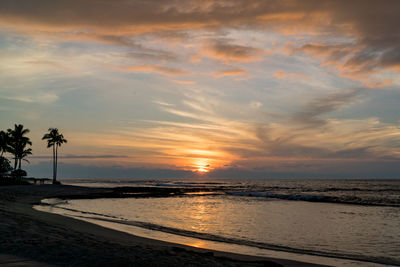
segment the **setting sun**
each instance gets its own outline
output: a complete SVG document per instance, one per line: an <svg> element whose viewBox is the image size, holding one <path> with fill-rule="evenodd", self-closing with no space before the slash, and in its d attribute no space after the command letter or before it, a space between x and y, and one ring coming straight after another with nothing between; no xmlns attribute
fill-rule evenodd
<svg viewBox="0 0 400 267"><path fill-rule="evenodd" d="M210 171L210 165L208 160L206 159L200 159L202 160L198 160L194 165L194 168L196 172L201 173L206 173Z"/></svg>

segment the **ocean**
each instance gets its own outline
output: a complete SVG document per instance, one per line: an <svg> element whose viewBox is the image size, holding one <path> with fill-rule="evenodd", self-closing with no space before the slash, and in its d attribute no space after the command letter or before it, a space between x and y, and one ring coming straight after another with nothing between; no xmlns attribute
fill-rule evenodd
<svg viewBox="0 0 400 267"><path fill-rule="evenodd" d="M188 180L174 179L149 180L125 179L66 179L61 181L65 184L96 187L119 187L124 186L194 188L199 190L181 195L172 195L167 197L127 198L114 198L71 200L48 199L43 201L46 205L36 206L37 209L73 217L136 235L177 243L206 248L252 255L277 257L338 266L370 266L391 265L400 266L400 180L334 179L219 179L197 178Z"/></svg>

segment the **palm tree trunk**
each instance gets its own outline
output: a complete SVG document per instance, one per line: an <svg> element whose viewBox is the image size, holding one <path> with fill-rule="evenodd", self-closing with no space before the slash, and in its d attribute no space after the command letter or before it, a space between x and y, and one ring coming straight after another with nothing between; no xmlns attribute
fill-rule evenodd
<svg viewBox="0 0 400 267"><path fill-rule="evenodd" d="M56 180L55 175L55 145L53 145L53 185L55 182L55 178Z"/></svg>
<svg viewBox="0 0 400 267"><path fill-rule="evenodd" d="M19 168L17 169L21 170L21 166L22 158L19 158Z"/></svg>
<svg viewBox="0 0 400 267"><path fill-rule="evenodd" d="M57 175L58 161L58 145L56 145L56 154L55 169L55 176L57 179Z"/></svg>
<svg viewBox="0 0 400 267"><path fill-rule="evenodd" d="M17 165L18 161L17 155L15 153L14 162L14 171L18 170L17 169Z"/></svg>

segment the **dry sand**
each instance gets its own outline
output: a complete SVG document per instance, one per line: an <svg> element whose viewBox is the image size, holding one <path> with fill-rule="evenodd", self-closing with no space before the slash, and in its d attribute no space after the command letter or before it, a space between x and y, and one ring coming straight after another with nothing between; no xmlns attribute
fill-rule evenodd
<svg viewBox="0 0 400 267"><path fill-rule="evenodd" d="M41 199L52 197L64 197L82 195L98 195L110 193L110 189L103 189L58 185L12 186L0 187L0 257L6 258L12 255L24 260L26 264L22 266L37 266L33 261L59 266L318 266L318 265L282 259L273 259L220 252L181 245L135 236L64 216L33 210L32 205L40 203Z"/></svg>

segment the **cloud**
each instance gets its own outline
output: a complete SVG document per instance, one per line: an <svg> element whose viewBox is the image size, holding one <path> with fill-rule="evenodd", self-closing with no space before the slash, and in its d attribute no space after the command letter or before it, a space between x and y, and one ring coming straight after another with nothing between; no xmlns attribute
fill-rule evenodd
<svg viewBox="0 0 400 267"><path fill-rule="evenodd" d="M387 126L372 120L328 120L323 129L319 127L298 128L291 126L280 124L272 124L261 127L257 126L255 132L260 141L258 145L258 150L241 150L242 160L246 160L240 165L247 166L272 160L284 162L297 161L309 162L310 163L320 160L334 161L339 160L375 160L379 161L392 160L400 160L396 147L392 147L394 140L399 140L400 135L394 127Z"/></svg>
<svg viewBox="0 0 400 267"><path fill-rule="evenodd" d="M142 60L171 61L177 61L179 56L169 51L147 47L141 43L142 36L137 37L130 35L119 34L118 32L107 34L102 34L101 32L83 31L63 31L59 32L55 32L46 33L38 32L40 33L35 32L31 33L40 37L44 37L49 38L53 40L64 42L91 42L124 47L129 48L129 52L123 55L126 57L138 59Z"/></svg>
<svg viewBox="0 0 400 267"><path fill-rule="evenodd" d="M0 4L0 27L7 29L12 29L28 34L57 34L71 37L75 34L78 39L86 38L103 42L122 45L140 49L140 45L133 41L132 36L140 36L152 34L160 39L172 37L187 40L191 38L193 32L201 30L211 32L220 37L202 47L206 55L224 62L245 62L257 60L262 53L259 49L246 45L233 43L228 39L223 37L227 30L236 30L273 31L283 34L308 34L312 37L322 35L329 38L329 43L318 43L303 41L299 50L309 53L315 53L326 58L325 63L345 61L341 65L348 76L355 76L383 69L400 70L400 35L397 27L400 23L398 12L400 4L397 0L388 0L383 4L378 0L353 1L349 2L330 0L325 1L311 0L303 1L299 0L283 1L276 0L264 1L249 0L229 1L206 0L208 1L190 0L183 2L174 0L166 1L155 0L141 1L116 0L112 1L88 0L57 1L41 0L33 2L29 0L2 0Z"/></svg>
<svg viewBox="0 0 400 267"><path fill-rule="evenodd" d="M258 60L260 60L261 50L248 46L238 45L229 43L229 40L213 40L209 43L201 48L202 55L219 60L226 63L233 62L248 62Z"/></svg>
<svg viewBox="0 0 400 267"><path fill-rule="evenodd" d="M152 72L164 75L170 76L174 76L188 74L189 72L185 70L177 68L163 66L157 65L142 65L136 66L132 65L130 66L118 66L117 69L118 69L129 72Z"/></svg>
<svg viewBox="0 0 400 267"><path fill-rule="evenodd" d="M309 75L303 74L304 73L289 72L281 70L277 70L272 76L278 79L304 79L309 78Z"/></svg>
<svg viewBox="0 0 400 267"><path fill-rule="evenodd" d="M242 163L233 163L228 166L215 169L208 173L206 177L217 178L224 178L228 177L232 179L239 178L309 178L367 178L390 179L397 178L400 171L399 160L357 160L353 161L345 160L330 161L322 160L315 160L312 162L300 160L291 160L283 162L278 160L270 159L257 166L234 167ZM196 172L175 169L161 168L150 169L141 167L125 167L116 165L110 166L85 165L60 162L58 170L61 181L64 178L110 178L114 179L119 178L155 179L166 178L192 178L197 176ZM51 170L51 161L27 165L26 169L30 175L37 177L49 177Z"/></svg>
<svg viewBox="0 0 400 267"><path fill-rule="evenodd" d="M41 66L39 65L55 68L57 68L64 71L69 71L72 69L65 67L57 62L45 60L28 60L30 61L25 61L25 63L33 65L36 65Z"/></svg>
<svg viewBox="0 0 400 267"><path fill-rule="evenodd" d="M165 178L187 178L194 177L195 173L183 170L166 168L152 168L154 169L139 167L127 167L116 165L108 166L86 165L77 164L60 162L58 165L58 172L61 179L64 178L140 178L144 179ZM37 164L31 164L26 167L27 170L31 175L39 177L45 177L50 175L51 166L51 162L40 162Z"/></svg>
<svg viewBox="0 0 400 267"><path fill-rule="evenodd" d="M293 48L293 52L297 53L302 52L309 53L314 55L318 57L324 57L327 59L323 62L326 64L333 62L337 62L341 60L350 54L354 53L356 48L354 43L324 44L326 43L309 43L299 47Z"/></svg>
<svg viewBox="0 0 400 267"><path fill-rule="evenodd" d="M338 142L336 147L328 145L326 144L331 142L334 143L340 140L334 138L330 140L323 140L321 136L331 136L328 134L324 134L323 131L317 129L306 131L297 130L292 128L291 132L283 127L279 130L285 133L279 137L276 132L277 129L269 128L267 127L260 128L257 129L257 135L262 142L261 148L263 148L264 153L270 157L280 157L301 160L310 159L308 160L329 159L368 159L380 157L374 152L374 147L363 142L350 146L344 145ZM314 136L314 142L312 142L312 136ZM259 158L263 153L259 153ZM353 139L349 137L348 140ZM331 128L334 125L330 125ZM311 135L307 137L306 135Z"/></svg>
<svg viewBox="0 0 400 267"><path fill-rule="evenodd" d="M216 77L233 76L238 76L247 74L247 71L242 69L236 68L231 68L233 69L228 69L222 70L216 73L215 76Z"/></svg>
<svg viewBox="0 0 400 267"><path fill-rule="evenodd" d="M200 28L233 27L243 26L259 28L267 26L303 29L313 26L326 31L353 31L365 43L395 43L397 36L396 31L399 20L397 14L400 4L395 0L387 0L383 6L379 0L354 1L350 3L342 1L328 0L323 2L316 0L295 0L284 2L278 0L262 1L252 0L226 1L208 0L204 1L196 0L190 0L183 2L174 0L166 1L155 0L141 1L133 1L115 0L111 2L97 0L83 0L57 1L41 0L33 2L29 0L2 0L0 6L1 24L8 26L46 27L50 30L58 27L75 29L84 28L95 30L106 29L113 33L140 32L162 32L172 34L177 31Z"/></svg>
<svg viewBox="0 0 400 267"><path fill-rule="evenodd" d="M337 92L333 93L327 96L315 99L310 102L306 105L299 111L293 115L292 115L291 119L293 123L316 127L326 124L326 120L320 118L320 116L346 107L352 103L359 98L361 94L361 90L347 90L349 91Z"/></svg>
<svg viewBox="0 0 400 267"><path fill-rule="evenodd" d="M160 51L150 53L150 52L143 51L141 52L131 52L126 55L129 57L130 57L143 60L148 60L167 61L175 61L179 58L177 56L171 53Z"/></svg>
<svg viewBox="0 0 400 267"><path fill-rule="evenodd" d="M393 162L399 160L400 133L397 125L393 126L380 122L377 118L360 119L328 118L324 117L357 101L363 96L363 91L357 90L343 92L336 92L311 100L294 114L282 114L276 121L256 122L243 119L243 113L258 112L258 108L249 108L249 104L260 108L260 103L239 103L233 107L226 105L225 101L209 95L185 94L185 101L174 101L175 105L160 101L154 101L161 109L168 113L168 120L160 120L135 121L135 125L124 123L123 128L110 128L107 134L99 132L87 134L79 134L79 139L74 142L81 144L89 144L104 151L124 151L121 157L113 152L104 156L103 161L85 155L73 154L70 159L80 163L86 158L85 164L94 164L101 161L100 168L92 174L88 173L94 168L76 166L76 172L63 173L63 177L74 176L82 170L82 176L96 174L104 170L103 177L114 172L115 176L128 177L128 170L132 171L131 177L140 177L144 172L133 170L142 166L152 166L156 169L182 169L195 171L197 167L210 165L210 169L224 169L224 165L234 165L244 173L248 172L252 175L266 175L270 174L275 176L298 173L299 175L314 174L314 178L320 174L329 169L328 161L337 167L344 166L350 171L354 171L353 166L367 166L369 162ZM124 171L104 166L108 164L118 164ZM338 174L338 170L332 169L331 174ZM347 161L359 163L345 165ZM169 163L170 167L159 167ZM149 170L149 178L153 175ZM379 170L377 164L375 170Z"/></svg>
<svg viewBox="0 0 400 267"><path fill-rule="evenodd" d="M397 43L400 39L400 36L395 43L393 42L386 43L386 40L381 40L382 43L378 42L377 44L362 40L345 43L334 44L328 43L311 43L292 49L293 53L307 53L312 54L316 57L322 58L322 65L331 66L337 69L342 76L356 80L360 80L365 84L375 84L367 87L379 87L388 85L386 81L371 82L370 79L371 74L375 74L387 70L391 70L400 71L400 57L399 53L400 47Z"/></svg>
<svg viewBox="0 0 400 267"><path fill-rule="evenodd" d="M167 32L178 30L217 26L228 23L234 25L239 21L256 19L260 15L279 12L281 8L272 8L268 5L253 1L249 3L245 1L239 1L235 3L224 1L209 1L190 0L183 3L179 1L162 1L158 0L138 1L115 0L114 2L85 0L59 1L55 3L47 0L41 0L35 3L28 0L16 2L11 0L3 0L1 4L1 14L3 24L13 23L17 27L33 27L50 30L60 27L72 29L81 28L121 33L128 32L134 32L138 33L162 31Z"/></svg>
<svg viewBox="0 0 400 267"><path fill-rule="evenodd" d="M59 155L58 158L63 159L109 159L124 158L128 158L128 156L124 155L78 155L69 154L65 155ZM33 155L29 157L35 159L50 159L53 157L51 156L37 156Z"/></svg>
<svg viewBox="0 0 400 267"><path fill-rule="evenodd" d="M172 80L173 82L178 84L185 85L192 85L197 83L195 81L183 80Z"/></svg>
<svg viewBox="0 0 400 267"><path fill-rule="evenodd" d="M284 72L281 70L277 71L276 71L273 76L276 78L281 79L285 78L286 76L285 72Z"/></svg>
<svg viewBox="0 0 400 267"><path fill-rule="evenodd" d="M366 81L362 84L365 86L371 88L378 88L390 86L393 84L393 81L388 79L384 79L386 80L374 81Z"/></svg>
<svg viewBox="0 0 400 267"><path fill-rule="evenodd" d="M112 35L98 34L91 32L76 32L78 33L73 32L73 33L68 32L66 33L61 33L61 37L66 38L70 40L76 40L80 41L84 40L100 42L102 43L122 46L126 46L132 48L140 50L145 50L152 53L152 49L145 48L141 45L136 43L131 37L122 35Z"/></svg>
<svg viewBox="0 0 400 267"><path fill-rule="evenodd" d="M250 103L250 106L255 109L258 109L262 107L264 105L260 102L258 101L254 101Z"/></svg>
<svg viewBox="0 0 400 267"><path fill-rule="evenodd" d="M170 106L174 106L175 105L162 101L155 100L151 102L153 102L153 103L163 106L168 106L166 107Z"/></svg>
<svg viewBox="0 0 400 267"><path fill-rule="evenodd" d="M196 119L197 123L184 123L158 122L163 128L155 127L160 132L170 132L179 133L179 140L186 140L194 144L212 144L213 151L220 151L224 156L225 164L227 159L235 159L237 164L244 167L259 162L267 162L273 159L282 163L291 160L297 160L310 161L326 159L335 160L343 159L360 160L383 160L389 157L393 160L399 158L395 144L400 141L400 133L397 127L384 124L375 118L361 119L347 119L323 118L329 114L344 108L359 100L363 97L364 91L360 90L350 90L343 92L335 92L328 95L311 100L295 113L286 115L281 114L278 122L272 122L264 124L240 121L240 117L235 117L235 123L230 119L223 117L216 107L202 101L204 100L193 98L185 108L181 107L167 108L166 111L176 116ZM236 109L247 110L237 105ZM217 106L223 105L219 102Z"/></svg>
<svg viewBox="0 0 400 267"><path fill-rule="evenodd" d="M52 103L58 100L59 98L58 94L44 92L40 92L38 93L30 96L22 95L14 95L4 96L0 96L0 99L3 99L15 101L26 103L34 103L45 104Z"/></svg>
<svg viewBox="0 0 400 267"><path fill-rule="evenodd" d="M261 163L261 165L246 168L240 167L227 167L214 170L209 173L209 177L224 178L228 177L232 179L245 177L250 178L261 178L265 179L272 178L315 178L319 179L324 178L330 178L377 179L397 179L400 169L399 160L348 160L315 160L311 161L301 160L292 160L282 161L270 159ZM231 165L239 164L243 164L240 162Z"/></svg>

